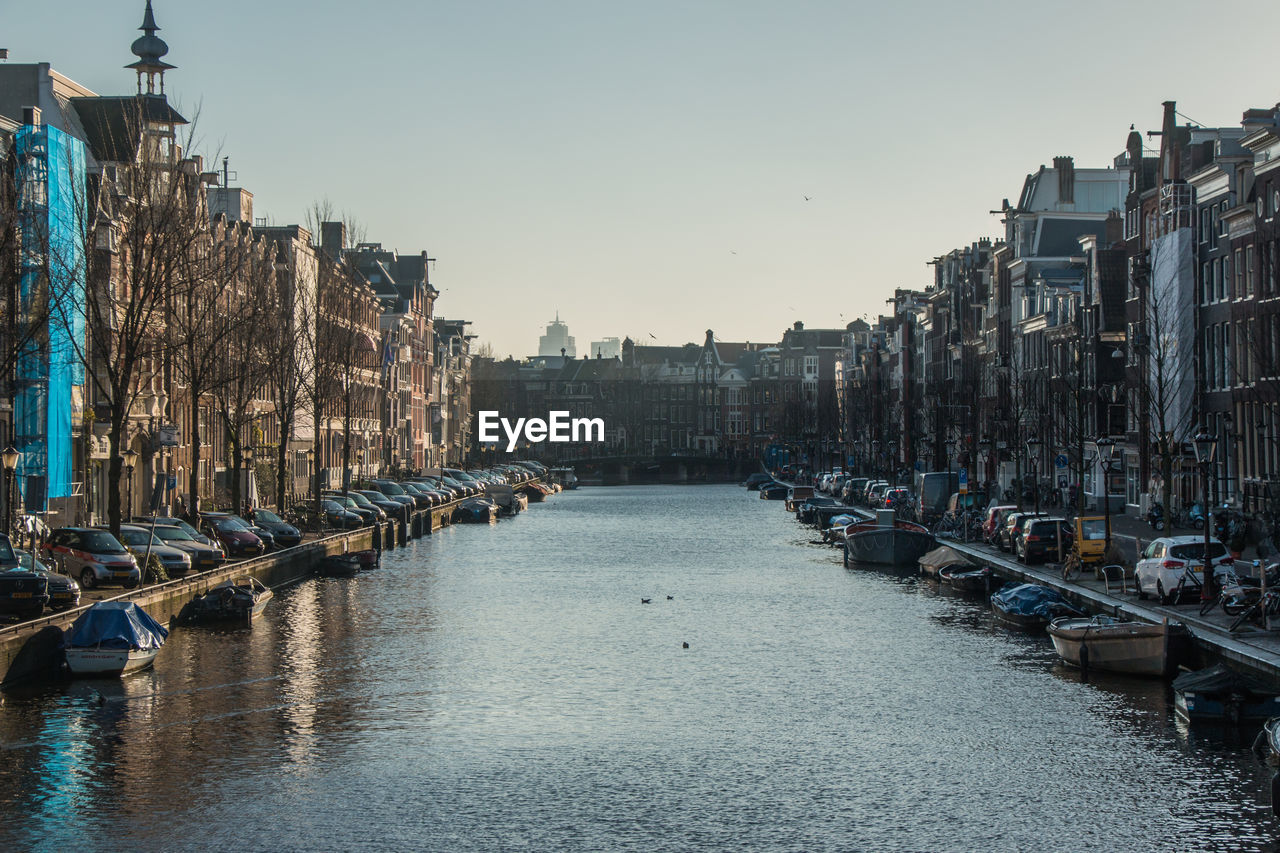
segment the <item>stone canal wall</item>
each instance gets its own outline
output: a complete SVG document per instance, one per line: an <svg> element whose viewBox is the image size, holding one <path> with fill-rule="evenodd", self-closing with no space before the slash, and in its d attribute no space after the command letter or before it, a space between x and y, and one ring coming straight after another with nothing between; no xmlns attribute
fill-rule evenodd
<svg viewBox="0 0 1280 853"><path fill-rule="evenodd" d="M238 562L161 584L123 592L106 600L133 601L164 624L176 617L188 602L224 581L253 576L274 590L296 584L313 576L313 567L324 557L332 554L376 548L387 550L403 547L412 539L429 535L451 523L459 501L415 511L404 519L388 521L378 526L336 533L254 559ZM59 675L61 667L60 647L64 632L93 601L81 606L9 627L0 628L0 686L8 686L16 682Z"/></svg>

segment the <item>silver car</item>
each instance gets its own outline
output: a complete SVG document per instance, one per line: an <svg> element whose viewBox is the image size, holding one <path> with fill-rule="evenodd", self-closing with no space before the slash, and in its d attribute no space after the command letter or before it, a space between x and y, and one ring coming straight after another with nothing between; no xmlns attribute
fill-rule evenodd
<svg viewBox="0 0 1280 853"><path fill-rule="evenodd" d="M199 571L215 568L225 563L225 554L221 547L198 540L186 530L180 527L161 524L157 524L154 528L155 535L168 546L186 551L191 557L193 568Z"/></svg>
<svg viewBox="0 0 1280 853"><path fill-rule="evenodd" d="M158 557L169 577L180 577L188 573L192 567L191 555L182 549L166 545L162 539L153 535L148 528L132 525L121 525L119 538L134 554L140 563L148 552Z"/></svg>

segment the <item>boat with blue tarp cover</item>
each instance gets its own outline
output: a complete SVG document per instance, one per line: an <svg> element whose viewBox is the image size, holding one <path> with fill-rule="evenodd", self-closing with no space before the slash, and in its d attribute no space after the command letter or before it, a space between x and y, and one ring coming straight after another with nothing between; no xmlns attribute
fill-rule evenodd
<svg viewBox="0 0 1280 853"><path fill-rule="evenodd" d="M76 620L66 634L64 650L68 666L74 675L117 676L150 666L168 636L168 630L133 602L121 601L96 602Z"/></svg>
<svg viewBox="0 0 1280 853"><path fill-rule="evenodd" d="M1053 619L1064 616L1082 616L1083 612L1070 605L1055 589L1031 583L1009 583L992 595L990 600L997 620L1006 625L1023 630L1036 632L1044 630Z"/></svg>

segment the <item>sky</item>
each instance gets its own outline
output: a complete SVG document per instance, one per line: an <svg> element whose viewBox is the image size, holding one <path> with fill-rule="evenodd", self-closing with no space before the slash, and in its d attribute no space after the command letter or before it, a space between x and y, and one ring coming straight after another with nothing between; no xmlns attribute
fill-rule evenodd
<svg viewBox="0 0 1280 853"><path fill-rule="evenodd" d="M170 45L169 99L196 122L196 153L229 161L238 185L254 193L255 216L280 224L304 222L307 210L324 199L363 227L366 239L406 253L430 252L438 316L472 321L472 331L499 356L534 354L545 325L559 312L583 352L591 339L630 336L641 343L701 342L708 328L721 340L776 341L795 320L824 329L878 316L897 287L923 288L933 281L929 259L1000 232L1000 200L1016 199L1026 175L1059 155L1073 155L1078 168L1108 166L1122 150L1131 123L1142 131L1158 129L1165 99L1191 120L1207 126L1237 126L1244 109L1280 103L1280 73L1253 33L1278 31L1280 4L1267 2L1164 3L906 2L703 0L527 0L365 0L361 3L224 0L217 4L152 0L161 37ZM42 62L102 95L134 92L130 45L139 34L145 0L0 0L0 41L13 63Z"/></svg>

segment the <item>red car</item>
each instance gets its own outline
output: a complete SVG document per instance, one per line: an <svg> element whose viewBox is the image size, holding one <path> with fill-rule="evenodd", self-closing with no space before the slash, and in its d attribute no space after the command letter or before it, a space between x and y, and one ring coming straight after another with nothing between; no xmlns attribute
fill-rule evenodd
<svg viewBox="0 0 1280 853"><path fill-rule="evenodd" d="M1017 509L1017 505L996 505L988 508L984 516L982 524L982 539L988 544L996 544L998 531L1005 522L1009 513Z"/></svg>

